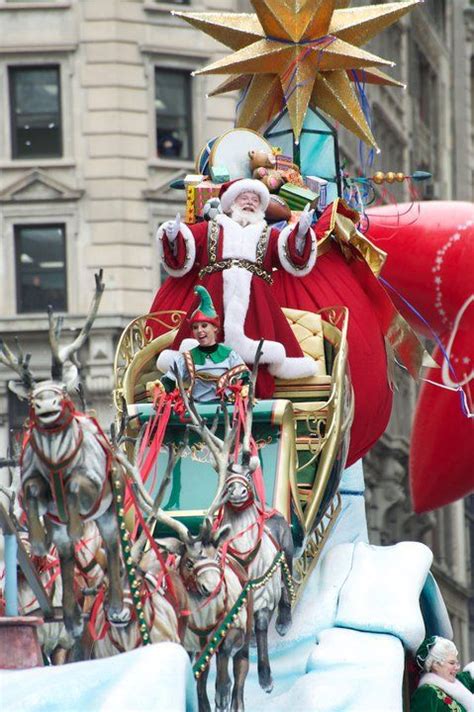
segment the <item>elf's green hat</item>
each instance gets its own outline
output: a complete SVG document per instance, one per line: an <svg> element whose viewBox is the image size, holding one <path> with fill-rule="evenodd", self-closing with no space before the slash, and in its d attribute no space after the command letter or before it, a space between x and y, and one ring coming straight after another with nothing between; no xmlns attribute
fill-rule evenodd
<svg viewBox="0 0 474 712"><path fill-rule="evenodd" d="M190 319L191 323L200 322L205 322L210 323L218 327L220 324L220 319L215 309L209 292L202 286L199 285L194 288L194 293L199 296L200 302L196 310L191 315Z"/></svg>
<svg viewBox="0 0 474 712"><path fill-rule="evenodd" d="M437 642L438 638L437 636L431 636L424 639L424 640L419 647L416 652L415 659L418 666L421 670L425 670L424 666L427 658L431 650Z"/></svg>

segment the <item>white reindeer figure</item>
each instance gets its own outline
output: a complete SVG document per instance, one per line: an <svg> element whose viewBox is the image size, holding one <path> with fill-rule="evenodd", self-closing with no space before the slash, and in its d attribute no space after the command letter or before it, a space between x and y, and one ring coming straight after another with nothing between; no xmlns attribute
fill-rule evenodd
<svg viewBox="0 0 474 712"><path fill-rule="evenodd" d="M204 646L210 641L220 624L231 610L241 594L245 574L238 565L232 565L221 557L221 548L229 529L225 527L213 532L211 519L205 519L198 536L191 535L185 525L172 517L158 506L171 475L175 460L186 445L187 439L185 434L183 446L172 454L170 449L167 469L154 502L143 486L138 469L128 459L123 451L116 451L116 457L132 481L144 510L149 516L150 527L156 520L178 534L176 538L163 538L159 543L168 552L177 556L177 569L187 594L187 607L190 611L184 635L183 645L190 655L198 655ZM249 665L248 656L250 631L248 611L244 605L230 621L224 638L219 638L220 644L217 648L217 668L215 702L217 712L226 712L231 706L232 712L244 712L244 687ZM211 712L206 686L209 668L206 664L199 673L197 687L200 712ZM137 556L144 538L142 533L141 538L135 542L133 556ZM234 681L232 685L228 670L230 657L233 659ZM208 442L214 448L214 443L209 434L205 433ZM146 568L140 560L140 568ZM225 448L232 447L227 441ZM233 437L229 432L228 441Z"/></svg>
<svg viewBox="0 0 474 712"><path fill-rule="evenodd" d="M268 629L274 610L278 607L276 629L280 635L285 635L291 624L291 606L290 593L287 581L291 581L294 547L290 527L282 515L276 512L267 513L263 510L264 504L258 505L256 500L253 473L259 465L258 457L252 457L250 448L253 413L253 402L259 361L264 345L262 340L258 347L249 385L246 418L242 448L241 464L231 462L230 454L235 438L236 424L230 429L227 411L224 403L224 439L220 440L206 425L194 404L185 391L182 382L177 378L182 398L193 425L189 426L198 432L212 453L219 476L218 490L208 514L212 514L223 506L219 524L228 527L229 535L228 552L245 570L250 580L259 579L269 572L279 552L283 552L287 577L283 578L280 566L268 579L266 585L255 590L253 602L254 627L258 657L258 673L260 686L268 693L274 689L268 653Z"/></svg>
<svg viewBox="0 0 474 712"><path fill-rule="evenodd" d="M109 477L111 455L108 443L95 420L84 414L77 412L63 380L63 369L85 342L93 324L104 289L101 271L95 275L96 289L86 321L79 334L71 344L60 348L59 341L63 319L55 320L49 308L49 336L52 353L52 380L36 384L29 367L30 355L23 356L19 349L16 355L0 340L0 362L12 369L20 376L20 382L10 381L9 386L19 397L29 399L30 414L21 452L21 473L22 499L27 517L29 535L33 553L41 557L47 553L49 540L53 541L58 550L63 584L63 614L66 628L76 639L81 636L83 628L81 609L74 594L74 543L80 540L83 534L83 522L94 518L101 533L106 551L109 582L109 598L108 617L114 624L123 624L128 620L129 609L123 606L123 595L120 571L119 535ZM45 530L40 517L44 517Z"/></svg>

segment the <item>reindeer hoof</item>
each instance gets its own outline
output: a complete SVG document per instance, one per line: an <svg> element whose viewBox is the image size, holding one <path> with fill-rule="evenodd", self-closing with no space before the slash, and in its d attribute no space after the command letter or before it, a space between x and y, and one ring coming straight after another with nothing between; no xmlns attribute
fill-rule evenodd
<svg viewBox="0 0 474 712"><path fill-rule="evenodd" d="M280 636L284 636L288 631L291 625L292 620L291 615L291 609L288 611L282 611L278 617L275 626L276 630Z"/></svg>
<svg viewBox="0 0 474 712"><path fill-rule="evenodd" d="M273 689L273 681L271 673L262 673L264 674L259 673L259 682L260 686L266 693L270 694Z"/></svg>
<svg viewBox="0 0 474 712"><path fill-rule="evenodd" d="M130 609L126 605L122 609L118 610L109 609L107 612L107 617L111 625L118 627L123 627L127 626L131 619L131 613Z"/></svg>

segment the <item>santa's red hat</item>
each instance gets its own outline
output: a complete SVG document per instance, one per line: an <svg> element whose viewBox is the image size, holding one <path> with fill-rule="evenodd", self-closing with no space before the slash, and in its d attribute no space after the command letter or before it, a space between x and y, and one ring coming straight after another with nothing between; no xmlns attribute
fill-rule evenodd
<svg viewBox="0 0 474 712"><path fill-rule="evenodd" d="M268 189L261 181L247 178L243 179L237 179L223 184L219 194L222 210L226 213L230 211L231 207L238 195L244 192L253 192L259 195L261 201L262 211L267 209L270 199L270 194Z"/></svg>

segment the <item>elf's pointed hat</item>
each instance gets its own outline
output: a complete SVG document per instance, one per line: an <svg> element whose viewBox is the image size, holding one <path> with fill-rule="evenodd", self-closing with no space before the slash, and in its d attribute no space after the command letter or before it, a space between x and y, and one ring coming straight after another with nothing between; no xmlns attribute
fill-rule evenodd
<svg viewBox="0 0 474 712"><path fill-rule="evenodd" d="M199 285L194 288L194 293L199 296L200 302L197 308L192 313L190 319L190 323L201 322L206 322L214 325L218 327L220 324L220 319L215 309L209 292L202 286Z"/></svg>

